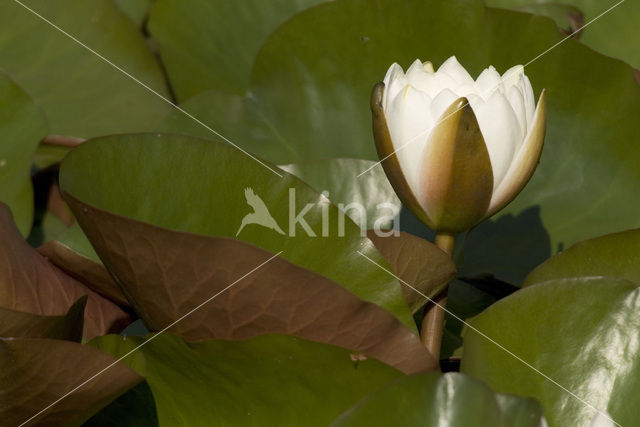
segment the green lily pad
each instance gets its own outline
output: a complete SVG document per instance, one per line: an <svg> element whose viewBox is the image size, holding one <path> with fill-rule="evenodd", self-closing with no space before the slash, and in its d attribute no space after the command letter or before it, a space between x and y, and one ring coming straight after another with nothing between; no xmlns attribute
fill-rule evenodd
<svg viewBox="0 0 640 427"><path fill-rule="evenodd" d="M618 1L586 0L562 0L558 2L554 0L486 0L487 5L495 7L512 8L525 11L533 11L544 14L553 18L563 27L565 18L559 9L571 6L580 10L584 15L585 24L597 18L580 33L580 41L594 49L605 54L624 60L636 68L640 68L640 52L637 47L640 36L640 29L637 24L640 19L640 4L636 1L624 1L617 5ZM606 11L615 6L615 8L603 15Z"/></svg>
<svg viewBox="0 0 640 427"><path fill-rule="evenodd" d="M85 48L16 2L8 1L0 5L0 66L34 97L44 110L50 122L52 134L87 137L109 133L142 131L151 129L170 108L168 104ZM121 12L112 0L97 0L89 2L74 0L24 0L25 5L164 96L168 95L161 69L137 27Z"/></svg>
<svg viewBox="0 0 640 427"><path fill-rule="evenodd" d="M155 403L152 392L147 382L143 381L118 397L112 402L84 423L82 427L103 427L116 425L120 427L158 427L158 422Z"/></svg>
<svg viewBox="0 0 640 427"><path fill-rule="evenodd" d="M248 83L252 62L262 43L269 33L290 16L305 8L319 3L325 0L271 0L267 6L260 0L192 0L188 2L177 0L157 0L152 10L149 25L151 33L158 43L161 55L166 66L174 90L181 101L208 89L224 89L240 94L244 93Z"/></svg>
<svg viewBox="0 0 640 427"><path fill-rule="evenodd" d="M231 94L221 91L206 91L195 96L180 104L180 107L214 130L253 154L277 164L300 162L305 158L304 152L294 143L286 140L279 134L279 127L267 120L261 107L250 97ZM173 111L156 127L159 132L183 134L218 141L222 139L200 124L180 111Z"/></svg>
<svg viewBox="0 0 640 427"><path fill-rule="evenodd" d="M296 176L306 182L319 192L323 192L330 200L348 215L357 224L368 229L384 230L392 228L394 219L400 213L401 203L383 171L378 168L360 179L355 176L361 171L373 166L375 162L361 159L353 159L333 158L280 166L284 170Z"/></svg>
<svg viewBox="0 0 640 427"><path fill-rule="evenodd" d="M281 256L291 262L333 280L361 298L386 308L414 331L415 327L399 284L385 272L361 257L358 250L385 266L385 262L359 228L318 193L296 178L281 170L282 178L229 144L188 138L183 135L148 135L124 135L99 138L86 142L71 152L62 164L60 175L61 190L84 203L114 213L169 229L213 236L237 238L275 253L283 251ZM272 221L265 226L246 222L254 210L266 210ZM294 221L303 212L305 223ZM77 218L83 212L75 212Z"/></svg>
<svg viewBox="0 0 640 427"><path fill-rule="evenodd" d="M142 27L146 20L154 0L116 0L117 5L122 11L126 15L134 22L137 26Z"/></svg>
<svg viewBox="0 0 640 427"><path fill-rule="evenodd" d="M9 205L22 236L26 236L31 228L33 219L33 190L30 175L32 158L41 139L46 135L48 127L43 113L26 92L13 82L4 74L0 72L0 201Z"/></svg>
<svg viewBox="0 0 640 427"><path fill-rule="evenodd" d="M596 276L603 276L624 279L640 285L640 230L631 230L603 236L578 243L551 258L539 266L528 275L523 286L527 286L553 279Z"/></svg>
<svg viewBox="0 0 640 427"><path fill-rule="evenodd" d="M439 426L456 427L476 426L481 427L539 427L542 417L542 409L536 400L520 397L494 394L492 390L480 381L458 373L440 374L430 373L402 378L379 391L367 397L340 416L332 425L337 427L342 426L401 425L407 427L435 427Z"/></svg>
<svg viewBox="0 0 640 427"><path fill-rule="evenodd" d="M517 394L536 398L541 402L550 426L589 425L597 410L607 412L620 425L634 425L637 421L637 408L640 402L640 290L634 283L621 279L592 277L552 280L525 288L499 301L469 322L472 326L517 356L519 360L470 328L466 328L461 372L474 376L484 381L497 392ZM523 361L534 367L538 372L526 365Z"/></svg>
<svg viewBox="0 0 640 427"><path fill-rule="evenodd" d="M569 34L571 34L575 32L584 25L584 15L581 10L576 7L567 4L552 2L554 3L539 3L523 4L514 8L516 10L546 16L554 19L560 28ZM491 6L500 7L500 4L491 4L491 0L486 3ZM583 32L578 32L573 36L580 38Z"/></svg>
<svg viewBox="0 0 640 427"><path fill-rule="evenodd" d="M220 340L189 343L171 334L162 334L150 341L133 354L137 359L133 367L146 378L155 399L160 426L177 425L193 426L234 425L260 426L265 425L292 425L325 426L360 399L402 376L398 371L372 359L360 360L347 350L323 344L314 343L284 335L265 335L244 341L226 341ZM139 337L130 337L125 340L117 336L105 336L93 340L91 344L116 356L122 356L144 340Z"/></svg>

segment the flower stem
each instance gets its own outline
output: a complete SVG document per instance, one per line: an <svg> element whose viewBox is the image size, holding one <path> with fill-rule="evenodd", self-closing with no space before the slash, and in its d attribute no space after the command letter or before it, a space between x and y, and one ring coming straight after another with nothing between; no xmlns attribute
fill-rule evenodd
<svg viewBox="0 0 640 427"><path fill-rule="evenodd" d="M421 340L423 344L437 360L439 360L444 321L444 308L446 307L447 293L446 289L438 295L426 306L421 331ZM435 244L442 250L450 256L453 256L453 251L455 239L455 235L449 233L437 232L435 239Z"/></svg>

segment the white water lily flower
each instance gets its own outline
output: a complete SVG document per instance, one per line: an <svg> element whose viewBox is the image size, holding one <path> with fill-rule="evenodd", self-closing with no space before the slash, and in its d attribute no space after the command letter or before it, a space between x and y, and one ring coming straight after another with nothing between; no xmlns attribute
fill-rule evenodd
<svg viewBox="0 0 640 427"><path fill-rule="evenodd" d="M436 72L431 63L416 60L406 72L396 63L390 67L384 80L375 86L372 95L372 107L377 150L389 179L404 203L424 222L434 230L454 233L466 230L501 209L517 195L532 176L541 154L546 126L545 90L543 90L536 108L533 90L522 66L512 67L501 76L492 65L483 71L475 81L455 57L450 57Z"/></svg>

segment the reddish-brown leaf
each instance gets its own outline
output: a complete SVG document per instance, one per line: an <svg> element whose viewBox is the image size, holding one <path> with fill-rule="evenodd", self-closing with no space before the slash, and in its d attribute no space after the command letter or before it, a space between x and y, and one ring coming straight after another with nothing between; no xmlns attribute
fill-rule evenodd
<svg viewBox="0 0 640 427"><path fill-rule="evenodd" d="M14 224L10 210L5 204L0 203L0 306L9 309L41 315L53 316L66 314L72 304L84 295L88 295L84 321L84 337L88 339L111 332L120 332L131 320L131 316L115 304L94 292L50 263L33 249L22 237Z"/></svg>
<svg viewBox="0 0 640 427"><path fill-rule="evenodd" d="M128 306L129 304L126 298L118 286L113 280L104 266L85 256L75 251L60 241L54 241L47 242L35 250L66 273L83 283L92 290L121 306Z"/></svg>
<svg viewBox="0 0 640 427"><path fill-rule="evenodd" d="M456 267L450 256L431 243L423 239L401 231L399 236L380 237L374 231L370 229L368 236L396 275L402 279L407 284L402 284L405 298L414 313L428 301L421 293L430 298L434 297L444 290L449 283L456 275Z"/></svg>
<svg viewBox="0 0 640 427"><path fill-rule="evenodd" d="M137 312L152 330L163 329L221 291L218 296L173 326L170 330L190 340L219 339L244 339L267 333L284 333L315 341L338 345L375 358L407 373L437 369L437 362L422 345L418 337L389 312L374 304L361 300L341 286L326 278L278 257L243 278L248 273L270 258L272 254L253 245L229 238L219 238L169 230L107 212L83 203L66 193L66 197L84 231L105 264L125 291Z"/></svg>
<svg viewBox="0 0 640 427"><path fill-rule="evenodd" d="M13 338L0 338L0 425L20 425L93 376L114 362L114 357L93 347L67 341L47 339ZM118 362L106 371L64 398L25 425L30 426L35 425L44 426L79 425L118 396L143 379L123 362Z"/></svg>
<svg viewBox="0 0 640 427"><path fill-rule="evenodd" d="M62 316L45 316L8 309L0 307L0 337L7 338L11 337L24 338L43 338L56 339L81 342L84 322L84 311L86 304L87 296L83 296L71 306L66 314Z"/></svg>

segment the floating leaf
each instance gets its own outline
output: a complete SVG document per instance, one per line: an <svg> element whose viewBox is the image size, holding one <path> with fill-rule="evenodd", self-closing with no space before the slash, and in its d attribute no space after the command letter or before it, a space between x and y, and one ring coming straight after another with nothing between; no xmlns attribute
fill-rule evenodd
<svg viewBox="0 0 640 427"><path fill-rule="evenodd" d="M548 280L577 277L602 276L624 279L640 285L640 230L632 230L603 236L578 243L564 251L552 257L534 270L528 275L523 286L528 286Z"/></svg>
<svg viewBox="0 0 640 427"><path fill-rule="evenodd" d="M421 293L432 299L446 288L446 286L456 277L456 267L451 257L433 244L425 240L402 231L399 236L391 236L385 237L379 236L375 231L369 230L368 235L378 250L389 264L393 272L404 281L403 288L404 296L413 312L417 311L429 300L420 294Z"/></svg>
<svg viewBox="0 0 640 427"><path fill-rule="evenodd" d="M149 130L170 108L168 104L85 48L16 2L6 1L0 4L0 66L34 97L43 108L51 125L51 134L87 137L117 132ZM162 95L169 95L159 66L138 29L118 8L111 0L96 0L89 2L78 0L22 0L25 5Z"/></svg>
<svg viewBox="0 0 640 427"><path fill-rule="evenodd" d="M375 360L359 358L350 351L328 345L315 343L284 335L266 335L243 341L226 341L220 340L189 343L169 334L162 334L139 349L143 359L133 368L145 376L155 399L160 425L288 425L326 426L340 414L365 396L402 376L398 371ZM123 339L113 335L95 339L92 344L117 356L123 355L144 339L137 337Z"/></svg>
<svg viewBox="0 0 640 427"><path fill-rule="evenodd" d="M111 332L120 332L131 320L130 315L124 312L121 308L89 289L48 262L24 241L15 226L7 206L0 203L0 257L3 261L0 265L0 307L46 316L64 315L74 302L83 296L88 295L84 321L84 337L89 338Z"/></svg>
<svg viewBox="0 0 640 427"><path fill-rule="evenodd" d="M82 337L84 313L87 297L82 297L71 306L65 315L61 316L44 316L12 310L0 307L0 337L41 338L57 339L80 342Z"/></svg>
<svg viewBox="0 0 640 427"><path fill-rule="evenodd" d="M138 26L141 27L143 26L148 16L149 12L154 0L116 0L117 5L122 11L126 15Z"/></svg>
<svg viewBox="0 0 640 427"><path fill-rule="evenodd" d="M224 89L243 94L246 89L253 60L265 38L273 30L290 16L305 8L319 3L324 0L271 0L266 8L263 0L243 0L239 1L217 0L192 0L187 3L179 0L157 0L152 10L149 29L158 43L163 61L166 65L172 84L179 99L183 100L206 90L213 89Z"/></svg>
<svg viewBox="0 0 640 427"><path fill-rule="evenodd" d="M60 241L50 241L37 248L37 251L49 261L69 275L78 280L97 293L122 306L128 306L129 302L102 263L82 255Z"/></svg>
<svg viewBox="0 0 640 427"><path fill-rule="evenodd" d="M466 329L461 371L484 381L496 391L534 397L541 402L550 426L589 425L597 409L608 412L619 425L633 425L637 420L637 408L640 402L640 291L634 283L622 279L586 278L552 280L523 289L494 304L470 322L472 326L516 355L518 359L471 329Z"/></svg>
<svg viewBox="0 0 640 427"><path fill-rule="evenodd" d="M10 339L0 338L0 417L5 425L22 425L29 419L28 425L54 426L59 425L79 425L119 395L143 379L124 363L115 363L104 375L99 375L65 397L53 406L49 406L81 384L114 362L114 357L92 347L61 340L16 338ZM44 412L32 420L40 411Z"/></svg>
<svg viewBox="0 0 640 427"><path fill-rule="evenodd" d="M640 69L640 53L637 48L637 42L640 38L640 29L637 24L640 19L640 4L636 1L610 1L606 2L597 0L561 0L558 4L557 0L487 0L486 3L490 6L508 8L515 8L520 10L540 12L555 19L558 24L564 26L563 22L568 18L562 16L559 10L572 6L584 13L584 24L591 23L580 32L580 41L592 48L607 55L621 59Z"/></svg>
<svg viewBox="0 0 640 427"><path fill-rule="evenodd" d="M389 312L374 304L363 301L336 283L287 261L257 247L234 239L203 236L160 228L85 205L69 195L69 205L79 214L78 219L140 316L151 330L161 330L182 319L168 330L190 340L219 339L244 339L267 333L281 333L340 346L373 357L406 373L437 369L437 362L426 350L416 335Z"/></svg>
<svg viewBox="0 0 640 427"><path fill-rule="evenodd" d="M327 196L332 203L336 205L342 210L357 224L368 229L392 229L394 218L400 213L401 203L383 171L378 168L360 179L355 175L368 168L374 166L374 162L369 160L336 158L279 166L284 170L296 176Z"/></svg>
<svg viewBox="0 0 640 427"><path fill-rule="evenodd" d="M30 174L32 158L40 140L46 135L48 126L42 112L26 92L10 80L7 76L0 72L0 201L9 205L22 236L28 235L33 219L33 192Z"/></svg>
<svg viewBox="0 0 640 427"><path fill-rule="evenodd" d="M83 427L103 427L116 425L119 427L155 427L159 426L156 411L156 407L152 392L147 382L143 381L120 396L83 424Z"/></svg>
<svg viewBox="0 0 640 427"><path fill-rule="evenodd" d="M541 425L542 409L535 400L522 397L499 395L494 394L492 390L480 381L457 373L449 373L444 375L429 373L402 378L379 391L367 397L340 416L332 425L337 427L342 426L401 425L407 427L443 426L452 427L537 427Z"/></svg>
<svg viewBox="0 0 640 427"><path fill-rule="evenodd" d="M273 253L282 252L283 258L340 284L363 300L375 303L392 312L406 325L413 329L414 324L398 283L386 273L362 258L358 250L380 263L385 264L371 243L353 222L325 199L296 178L281 171L282 178L229 144L194 139L175 135L149 135L122 135L99 138L86 142L71 152L61 167L60 180L62 192L79 200L87 209L94 207L165 228L211 236L237 238ZM254 211L266 212L265 218L281 230L247 222ZM75 214L82 225L84 220L82 210L75 210ZM296 217L302 217L306 223L296 222Z"/></svg>

